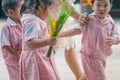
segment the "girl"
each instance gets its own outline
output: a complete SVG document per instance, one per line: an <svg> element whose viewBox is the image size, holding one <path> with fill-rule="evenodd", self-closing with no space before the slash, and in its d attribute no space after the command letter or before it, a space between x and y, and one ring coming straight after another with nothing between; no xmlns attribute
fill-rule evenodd
<svg viewBox="0 0 120 80"><path fill-rule="evenodd" d="M71 37L69 38L59 39L59 41L58 41L56 46L55 47L55 48L62 47L64 50L65 55L64 53L65 57L65 58L69 66L74 74L76 78L76 80L85 80L85 77L82 77L82 72L79 64L77 60L77 57L75 51L75 43ZM52 5L50 11L50 15L51 15L53 19L58 17L60 12L60 5L62 0L55 0L54 4ZM80 22L81 25L83 25L87 23L88 22L88 18L87 20L88 16L86 15L87 14L83 15L78 14L80 13L74 12L71 16L75 19ZM70 26L70 21L69 20L71 19L68 19L66 23L65 23L63 28L61 32L65 31L71 28L73 26ZM79 20L79 16L80 17L83 17L82 21L81 18ZM85 4L85 2L83 1L80 3ZM66 0L68 3L72 3L68 0L68 1Z"/></svg>
<svg viewBox="0 0 120 80"><path fill-rule="evenodd" d="M72 29L66 32L60 34L59 36L62 37L68 36L72 36L76 34L83 33L82 42L82 46L81 51L83 67L85 72L86 79L89 80L106 80L105 73L106 62L106 58L111 55L112 51L111 50L111 45L116 44L119 42L118 35L119 37L118 31L117 33L117 29L115 25L115 24L108 13L110 10L112 6L112 0L92 0L92 8L94 12L89 16L90 20L88 24L85 26Z"/></svg>
<svg viewBox="0 0 120 80"><path fill-rule="evenodd" d="M6 66L7 64L7 69L9 74L10 80L18 80L19 74L19 60L22 48L21 42L22 38L21 35L22 37L22 33L21 29L22 29L20 21L20 11L22 3L23 3L22 0L2 0L2 8L4 12L8 17L6 24L5 24L3 28L2 26L1 33L1 39L0 37L1 48L5 62Z"/></svg>
<svg viewBox="0 0 120 80"><path fill-rule="evenodd" d="M20 80L60 80L54 61L54 56L53 54L50 58L46 57L49 47L55 45L56 41L56 38L51 38L49 37L48 28L44 20L48 17L48 11L50 6L53 2L53 0L25 0L25 3L23 5L24 8L22 16L21 21L23 28L23 39L22 54L20 58Z"/></svg>

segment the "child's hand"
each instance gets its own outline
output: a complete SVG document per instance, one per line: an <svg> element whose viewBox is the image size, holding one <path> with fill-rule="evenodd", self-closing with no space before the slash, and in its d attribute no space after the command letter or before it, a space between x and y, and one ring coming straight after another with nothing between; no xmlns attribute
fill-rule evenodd
<svg viewBox="0 0 120 80"><path fill-rule="evenodd" d="M52 46L56 45L57 40L56 37L51 37L49 42L50 46Z"/></svg>
<svg viewBox="0 0 120 80"><path fill-rule="evenodd" d="M14 55L16 59L17 57L18 61L20 59L21 51L16 51L16 54Z"/></svg>
<svg viewBox="0 0 120 80"><path fill-rule="evenodd" d="M86 79L85 75L83 75L77 80L86 80Z"/></svg>
<svg viewBox="0 0 120 80"><path fill-rule="evenodd" d="M117 44L118 43L118 39L114 37L107 37L105 40L106 45L110 47L114 44Z"/></svg>
<svg viewBox="0 0 120 80"><path fill-rule="evenodd" d="M84 26L88 23L89 19L89 15L86 13L80 15L78 20L80 24L80 26Z"/></svg>

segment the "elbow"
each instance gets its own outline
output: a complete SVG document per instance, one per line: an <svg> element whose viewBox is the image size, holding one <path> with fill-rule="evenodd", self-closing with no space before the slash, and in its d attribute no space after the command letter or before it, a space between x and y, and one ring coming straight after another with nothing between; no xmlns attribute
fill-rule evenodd
<svg viewBox="0 0 120 80"><path fill-rule="evenodd" d="M82 33L80 28L76 28L74 29L75 31L74 32L78 35Z"/></svg>

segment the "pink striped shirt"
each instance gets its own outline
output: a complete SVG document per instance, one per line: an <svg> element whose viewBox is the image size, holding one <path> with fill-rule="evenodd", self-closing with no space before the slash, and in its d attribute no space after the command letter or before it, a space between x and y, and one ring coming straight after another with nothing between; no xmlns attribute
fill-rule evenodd
<svg viewBox="0 0 120 80"><path fill-rule="evenodd" d="M112 51L110 47L108 47L105 43L105 39L108 37L113 36L111 37L116 37L118 39L119 34L118 33L117 29L114 22L110 16L110 15L105 18L104 22L100 22L102 21L94 14L96 13L94 13L89 16L90 20L88 24L87 25L87 26L80 27L77 29L81 29L82 33L83 33L82 40L81 57L84 70L85 74L87 80L106 80L105 72L106 62L106 57L110 55L111 55Z"/></svg>
<svg viewBox="0 0 120 80"><path fill-rule="evenodd" d="M26 41L36 38L40 39L44 39L49 37L48 28L43 20L42 20L36 16L32 14L25 14L22 16L21 23L22 21L23 31L23 43L22 50L23 48L22 54L20 60L20 80L60 80L59 76L58 75L57 70L55 66L54 60L54 56L53 55L49 58L45 55L47 55L47 52L49 47L47 46L42 48L30 49L27 47L26 42Z"/></svg>
<svg viewBox="0 0 120 80"><path fill-rule="evenodd" d="M18 45L20 42L22 38L21 39L22 32L21 28L22 29L20 25L16 24L12 19L8 18L6 24L2 27L1 32L1 36L0 40L1 44L1 47L4 59L5 59L5 63L8 64L14 64L19 62L14 56L9 53L4 49L2 47L5 46L11 46L16 52L18 49Z"/></svg>
<svg viewBox="0 0 120 80"><path fill-rule="evenodd" d="M90 20L87 26L85 27L83 27L81 28L83 33L82 40L82 46L81 51L82 53L93 54L97 52L97 53L101 53L106 55L107 56L111 55L112 52L110 47L106 47L105 42L104 42L106 38L107 37L111 36L118 37L119 35L117 31L117 29L115 25L115 24L110 16L108 16L106 17L104 22L101 22L99 18L98 18L94 13L90 15Z"/></svg>
<svg viewBox="0 0 120 80"><path fill-rule="evenodd" d="M14 57L13 55L6 51L7 50L2 48L4 46L9 46L16 51L20 50L19 49L19 45L21 45L21 41L22 37L21 39L22 32L21 28L22 30L22 27L20 25L15 23L12 19L8 18L6 24L5 24L3 28L2 26L1 33L1 38L0 39L1 47L4 59L6 64L9 75L9 79L12 80L18 80L19 74L19 60Z"/></svg>

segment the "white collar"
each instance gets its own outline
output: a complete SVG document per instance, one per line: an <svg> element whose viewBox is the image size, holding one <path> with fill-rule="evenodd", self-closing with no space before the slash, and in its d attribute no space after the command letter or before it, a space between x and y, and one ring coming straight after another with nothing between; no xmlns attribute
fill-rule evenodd
<svg viewBox="0 0 120 80"><path fill-rule="evenodd" d="M46 22L33 14L29 14L31 13L27 14L23 14L21 20L21 22L27 19L35 18L39 20L38 21L42 22Z"/></svg>
<svg viewBox="0 0 120 80"><path fill-rule="evenodd" d="M7 19L7 23L11 26L8 27L12 26L16 26L17 24L15 21L8 17Z"/></svg>

